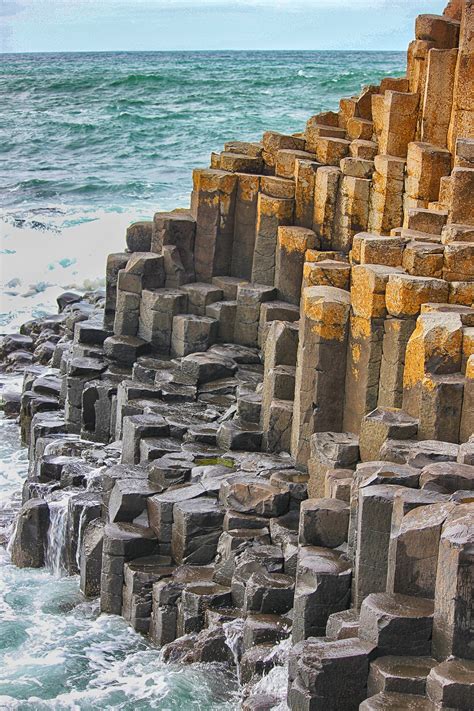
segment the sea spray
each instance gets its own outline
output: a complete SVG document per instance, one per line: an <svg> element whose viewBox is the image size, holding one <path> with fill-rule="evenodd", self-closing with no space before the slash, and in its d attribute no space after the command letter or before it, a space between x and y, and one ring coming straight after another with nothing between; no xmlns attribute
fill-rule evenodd
<svg viewBox="0 0 474 711"><path fill-rule="evenodd" d="M67 574L67 569L65 557L66 553L67 534L68 526L68 506L71 493L67 494L63 494L62 498L55 500L49 502L50 521L47 537L47 543L45 561L45 567L56 577L60 577Z"/></svg>
<svg viewBox="0 0 474 711"><path fill-rule="evenodd" d="M11 564L9 553L0 542L0 709L35 711L75 709L94 711L99 708L112 708L118 711L146 711L151 708L185 708L190 711L238 711L236 680L218 665L197 665L190 667L162 663L160 650L155 648L141 635L134 632L121 617L100 615L99 600L85 601L80 593L77 576L54 577L48 569L17 568ZM27 450L20 447L18 425L0 412L0 498L4 511L9 511L9 536L14 517L21 502L21 487L28 471ZM42 491L45 497L53 499L52 505L58 504L56 523L50 530L51 540L64 540L67 499L54 500L54 493ZM56 552L56 561L50 565L60 571L63 563L57 554L64 546L60 543L50 550ZM0 382L12 383L15 379L10 376L0 376ZM90 482L97 481L98 470L94 470Z"/></svg>
<svg viewBox="0 0 474 711"><path fill-rule="evenodd" d="M244 621L241 617L224 623L223 628L225 636L225 640L227 645L231 651L233 656L237 672L237 679L240 675L240 662L243 651L243 633Z"/></svg>
<svg viewBox="0 0 474 711"><path fill-rule="evenodd" d="M267 674L263 675L261 679L252 686L252 696L261 694L270 696L275 699L275 706L272 707L272 711L287 711L288 707L286 702L288 681L288 656L292 646L291 637L281 641L271 649L265 660L275 665Z"/></svg>

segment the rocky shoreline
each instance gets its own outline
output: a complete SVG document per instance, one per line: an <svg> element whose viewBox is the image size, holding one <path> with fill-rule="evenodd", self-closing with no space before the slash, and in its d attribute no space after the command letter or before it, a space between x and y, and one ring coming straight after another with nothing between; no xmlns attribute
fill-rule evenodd
<svg viewBox="0 0 474 711"><path fill-rule="evenodd" d="M30 467L9 548L14 564L79 574L83 595L100 598L101 612L122 615L135 630L149 636L169 662L222 662L237 667L244 710L470 709L474 707L474 86L474 1L452 1L443 16L421 15L408 51L407 77L386 79L340 102L340 110L311 116L302 134L264 133L262 143L231 142L211 157L211 168L195 170L191 209L164 213L127 229L126 250L108 257L105 291L60 296L58 314L26 323L19 334L4 337L0 349L4 370L24 374L22 394L2 393L5 416L19 418L23 444L28 447ZM288 693L281 699L267 679L283 679Z"/></svg>

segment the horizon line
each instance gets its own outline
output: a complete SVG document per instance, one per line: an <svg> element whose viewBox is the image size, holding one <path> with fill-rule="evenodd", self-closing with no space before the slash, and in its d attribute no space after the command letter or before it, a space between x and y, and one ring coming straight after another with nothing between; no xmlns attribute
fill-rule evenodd
<svg viewBox="0 0 474 711"><path fill-rule="evenodd" d="M156 53L190 53L197 52L201 53L240 52L329 52L352 52L364 54L371 53L392 53L396 52L405 54L407 50L399 49L353 49L349 48L341 49L313 49L305 48L303 49L291 48L266 49L246 48L235 49L237 48L208 49L199 48L201 49L142 49L138 50L130 49L121 49L99 50L90 49L86 50L38 50L16 51L8 52L0 51L0 56L13 55L22 55L27 54L31 55L84 54L102 54L125 53L143 54Z"/></svg>

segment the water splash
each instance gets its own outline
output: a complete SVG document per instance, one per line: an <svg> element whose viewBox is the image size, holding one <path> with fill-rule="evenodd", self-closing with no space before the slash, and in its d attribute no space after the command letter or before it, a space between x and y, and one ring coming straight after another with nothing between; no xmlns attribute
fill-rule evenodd
<svg viewBox="0 0 474 711"><path fill-rule="evenodd" d="M71 493L58 500L49 502L50 521L47 536L47 541L45 561L45 567L57 578L67 574L66 559L66 550L68 523L68 504Z"/></svg>
<svg viewBox="0 0 474 711"><path fill-rule="evenodd" d="M275 645L270 651L265 660L274 662L275 666L254 685L252 687L251 696L262 694L274 697L278 702L272 709L272 711L288 711L288 706L286 700L287 696L288 674L288 657L291 647L291 639L288 638Z"/></svg>
<svg viewBox="0 0 474 711"><path fill-rule="evenodd" d="M244 621L241 617L236 619L225 623L224 622L223 627L225 637L225 641L232 653L237 671L237 679L240 675L240 660L242 656L243 648L243 631Z"/></svg>
<svg viewBox="0 0 474 711"><path fill-rule="evenodd" d="M83 507L80 513L78 525L77 543L75 560L77 568L80 572L81 554L81 549L82 545L83 537L87 523L86 519L87 515L87 507Z"/></svg>

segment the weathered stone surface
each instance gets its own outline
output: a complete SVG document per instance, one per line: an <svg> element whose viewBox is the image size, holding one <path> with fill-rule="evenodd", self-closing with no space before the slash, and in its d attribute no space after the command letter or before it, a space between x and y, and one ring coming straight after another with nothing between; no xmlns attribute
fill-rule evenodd
<svg viewBox="0 0 474 711"><path fill-rule="evenodd" d="M292 633L292 638L294 643L312 636L319 636L324 635L328 618L333 613L347 608L350 600L350 591L351 569L350 563L342 557L340 553L326 548L309 546L299 548L297 567L294 607L294 619Z"/></svg>
<svg viewBox="0 0 474 711"><path fill-rule="evenodd" d="M302 227L278 227L278 240L276 252L275 285L278 290L278 295L282 300L299 305L301 294L301 285L306 250L316 247L316 236L313 230Z"/></svg>
<svg viewBox="0 0 474 711"><path fill-rule="evenodd" d="M335 432L322 432L312 435L310 442L310 452L311 456L308 462L308 468L310 476L308 491L310 497L321 497L324 493L326 477L328 471L353 469L359 458L358 438L354 434L345 432L341 433Z"/></svg>
<svg viewBox="0 0 474 711"><path fill-rule="evenodd" d="M344 543L347 539L349 519L349 507L345 502L335 499L309 499L301 503L300 514L299 539L300 544L336 548Z"/></svg>
<svg viewBox="0 0 474 711"><path fill-rule="evenodd" d="M363 419L359 436L359 442L360 456L362 461L373 461L379 459L381 447L386 439L414 439L417 433L418 425L416 420L398 409L379 407L367 415Z"/></svg>
<svg viewBox="0 0 474 711"><path fill-rule="evenodd" d="M125 417L123 421L123 436L122 459L122 464L137 464L140 460L140 439L147 437L153 437L166 436L169 432L169 427L165 419L159 415L149 414L151 415L137 415Z"/></svg>
<svg viewBox="0 0 474 711"><path fill-rule="evenodd" d="M371 662L367 688L368 695L372 696L384 692L402 694L415 694L423 696L426 688L426 679L431 670L437 663L432 657L421 657L385 656Z"/></svg>
<svg viewBox="0 0 474 711"><path fill-rule="evenodd" d="M310 287L304 290L299 333L299 340L295 390L295 401L292 431L292 454L298 463L306 463L309 453L309 439L315 431L339 431L342 425L343 385L346 354L346 345L350 298L348 292L331 287Z"/></svg>
<svg viewBox="0 0 474 711"><path fill-rule="evenodd" d="M332 640L343 639L350 639L358 636L359 620L359 614L354 608L331 614L328 619L326 629L326 637Z"/></svg>
<svg viewBox="0 0 474 711"><path fill-rule="evenodd" d="M444 503L433 503L432 505L420 507L408 512L402 519L398 528L392 532L389 554L387 586L387 591L419 596L429 598L434 598L438 559L438 551L442 527L446 519L454 509L454 504Z"/></svg>
<svg viewBox="0 0 474 711"><path fill-rule="evenodd" d="M393 692L381 692L362 702L359 707L360 711L434 711L430 701L424 697L412 694L405 694Z"/></svg>
<svg viewBox="0 0 474 711"><path fill-rule="evenodd" d="M246 477L237 477L221 484L220 493L220 500L223 506L242 513L249 513L270 518L282 515L287 512L289 504L289 492L276 487L263 480Z"/></svg>
<svg viewBox="0 0 474 711"><path fill-rule="evenodd" d="M438 659L443 659L451 655L472 659L474 658L473 636L471 616L469 611L472 604L474 584L473 577L473 554L474 528L472 516L468 514L447 522L442 532L439 550L435 595L435 607L433 627L433 656Z"/></svg>
<svg viewBox="0 0 474 711"><path fill-rule="evenodd" d="M472 708L472 700L474 697L474 662L462 659L452 658L436 666L432 667L429 673L426 684L426 690L428 698L435 704L437 708L451 708L467 710Z"/></svg>
<svg viewBox="0 0 474 711"><path fill-rule="evenodd" d="M400 490L399 486L387 484L363 487L359 489L358 496L357 531L357 542L354 583L354 603L359 608L368 594L385 591L387 582L388 564L388 553L390 541L391 522L394 498Z"/></svg>
<svg viewBox="0 0 474 711"><path fill-rule="evenodd" d="M429 656L431 652L431 638L433 623L433 601L423 598L398 594L376 593L368 596L363 602L361 608L359 632L360 638L376 645L381 655L402 655Z"/></svg>
<svg viewBox="0 0 474 711"><path fill-rule="evenodd" d="M32 498L23 505L19 513L11 549L12 562L19 567L27 567L38 568L43 566L45 561L47 542L46 538L50 520L49 513L49 507L46 501Z"/></svg>
<svg viewBox="0 0 474 711"><path fill-rule="evenodd" d="M432 463L456 461L458 455L459 447L451 443L432 440L419 441L387 440L381 448L381 459L408 465L420 469Z"/></svg>
<svg viewBox="0 0 474 711"><path fill-rule="evenodd" d="M259 425L250 423L240 423L236 420L230 420L220 425L217 435L217 444L224 449L235 450L260 451L261 447L263 434Z"/></svg>
<svg viewBox="0 0 474 711"><path fill-rule="evenodd" d="M103 536L105 523L100 519L93 519L85 528L82 535L82 540L80 548L80 588L82 593L87 597L95 597L100 594L102 563Z"/></svg>
<svg viewBox="0 0 474 711"><path fill-rule="evenodd" d="M183 374L189 377L191 381L199 385L223 378L232 376L237 371L237 366L234 360L228 357L222 357L214 353L193 353L183 358L181 362L181 370Z"/></svg>
<svg viewBox="0 0 474 711"><path fill-rule="evenodd" d="M203 497L193 500L177 503L173 509L172 548L173 556L179 564L205 565L211 562L216 554L218 538L221 532L224 513L222 509L215 500L207 497Z"/></svg>
<svg viewBox="0 0 474 711"><path fill-rule="evenodd" d="M275 644L289 637L289 626L288 621L278 615L253 613L246 616L243 631L243 644L244 652L260 644L268 643Z"/></svg>
<svg viewBox="0 0 474 711"><path fill-rule="evenodd" d="M458 490L470 490L474 489L474 468L472 465L450 462L444 463L436 463L426 466L421 470L420 477L420 487L443 493L454 493Z"/></svg>
<svg viewBox="0 0 474 711"><path fill-rule="evenodd" d="M369 661L375 649L372 644L355 639L346 639L331 641L320 639L313 639L301 642L291 650L289 662L289 682L287 702L291 710L319 708L346 711L356 708L366 695L366 687L369 668Z"/></svg>
<svg viewBox="0 0 474 711"><path fill-rule="evenodd" d="M295 584L294 580L291 576L277 573L269 573L265 571L255 571L249 578L245 588L245 593L243 609L246 611L259 612L265 614L282 614L288 612L293 605L294 589Z"/></svg>

